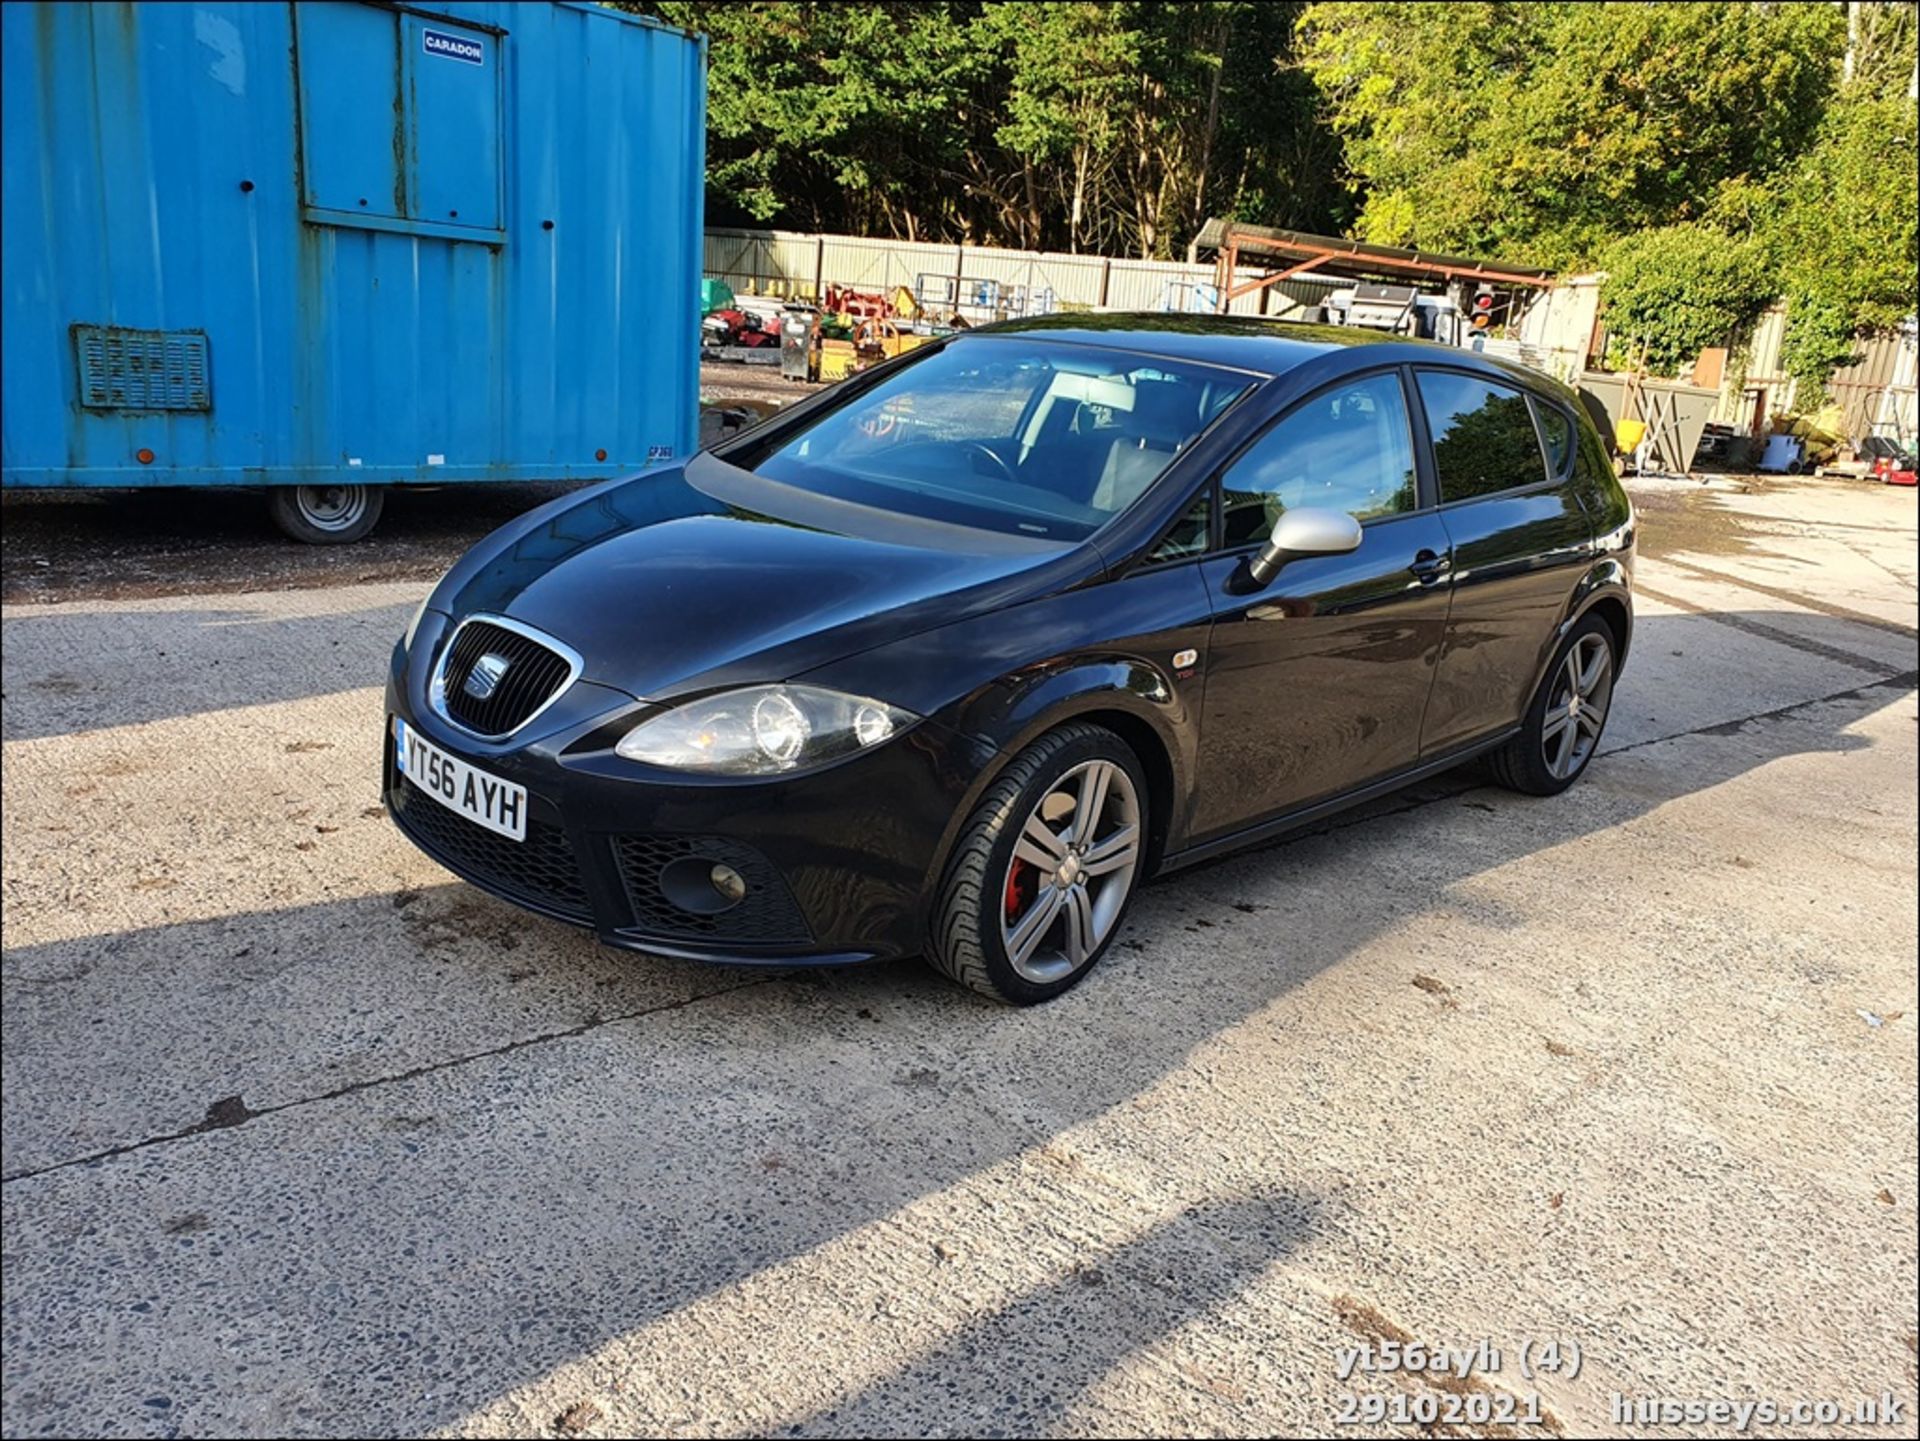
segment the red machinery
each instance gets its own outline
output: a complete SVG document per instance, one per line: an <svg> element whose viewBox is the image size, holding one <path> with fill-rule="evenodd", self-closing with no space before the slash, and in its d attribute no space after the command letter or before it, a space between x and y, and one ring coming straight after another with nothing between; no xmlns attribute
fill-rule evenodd
<svg viewBox="0 0 1920 1441"><path fill-rule="evenodd" d="M774 317L770 324L761 316L743 310L730 308L715 311L701 321L701 337L703 346L756 348L777 346L780 342L779 317Z"/></svg>
<svg viewBox="0 0 1920 1441"><path fill-rule="evenodd" d="M858 292L846 287L830 285L826 287L824 308L827 312L844 315L856 321L871 319L890 318L894 315L894 305L886 295L873 292Z"/></svg>
<svg viewBox="0 0 1920 1441"><path fill-rule="evenodd" d="M1873 435L1865 438L1861 443L1862 455L1871 462L1871 474L1889 485L1916 486L1916 459L1914 451L1891 437Z"/></svg>

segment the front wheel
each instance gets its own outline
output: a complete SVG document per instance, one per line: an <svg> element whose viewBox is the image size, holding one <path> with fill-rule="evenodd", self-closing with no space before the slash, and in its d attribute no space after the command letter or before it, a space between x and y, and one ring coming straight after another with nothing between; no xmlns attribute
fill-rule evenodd
<svg viewBox="0 0 1920 1441"><path fill-rule="evenodd" d="M1043 735L1016 758L979 804L957 844L932 926L930 962L951 978L991 998L1022 1006L1054 998L1078 982L1109 947L1143 872L1148 831L1148 790L1137 756L1119 737L1098 726L1075 722Z"/></svg>
<svg viewBox="0 0 1920 1441"><path fill-rule="evenodd" d="M1561 793L1582 774L1598 747L1612 700L1616 664L1614 631L1601 616L1590 614L1578 623L1563 642L1526 714L1520 733L1490 758L1490 769L1500 784L1522 793L1543 796Z"/></svg>
<svg viewBox="0 0 1920 1441"><path fill-rule="evenodd" d="M361 484L278 486L269 491L269 513L275 524L290 538L310 544L342 544L359 540L370 532L383 510L384 488Z"/></svg>

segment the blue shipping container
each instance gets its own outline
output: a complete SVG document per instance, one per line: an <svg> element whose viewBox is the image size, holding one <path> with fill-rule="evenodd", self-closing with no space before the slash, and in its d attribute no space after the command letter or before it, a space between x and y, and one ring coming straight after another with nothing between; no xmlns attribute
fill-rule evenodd
<svg viewBox="0 0 1920 1441"><path fill-rule="evenodd" d="M0 392L5 486L312 485L600 478L687 455L696 443L703 186L704 40L589 4L444 3L431 11L342 0L199 4L4 4L4 369Z"/></svg>

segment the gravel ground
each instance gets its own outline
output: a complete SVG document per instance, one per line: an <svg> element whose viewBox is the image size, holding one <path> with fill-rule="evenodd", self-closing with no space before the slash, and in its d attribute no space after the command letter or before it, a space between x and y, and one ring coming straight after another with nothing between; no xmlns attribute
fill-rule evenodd
<svg viewBox="0 0 1920 1441"><path fill-rule="evenodd" d="M304 546L288 542L268 520L263 493L258 490L7 492L0 498L0 597L10 604L110 596L125 599L436 578L474 542L514 516L572 488L568 485L516 485L390 488L382 518L367 540L345 547ZM719 435L722 411L745 411L750 418L768 414L817 388L779 380L776 368L708 363L700 375L703 440Z"/></svg>
<svg viewBox="0 0 1920 1441"><path fill-rule="evenodd" d="M1916 1407L1916 546L1913 493L1829 482L1641 483L1646 542L1638 634L1599 759L1572 793L1542 803L1451 777L1300 837L1150 886L1113 956L1075 993L1035 1012L994 1009L911 963L836 973L744 974L610 952L456 883L394 832L376 796L383 661L422 584L491 519L430 499L360 559L265 560L266 533L151 534L127 521L7 511L4 637L4 1420L5 1435L1328 1433L1349 1399L1540 1398L1542 1435L1611 1433L1610 1396L1789 1400L1883 1395ZM1405 1338L1501 1348L1502 1367L1463 1382L1336 1371L1343 1347ZM1525 1341L1579 1345L1579 1374L1521 1374ZM1342 1434L1448 1434L1391 1420ZM1900 1434L1847 1425L1795 1434Z"/></svg>

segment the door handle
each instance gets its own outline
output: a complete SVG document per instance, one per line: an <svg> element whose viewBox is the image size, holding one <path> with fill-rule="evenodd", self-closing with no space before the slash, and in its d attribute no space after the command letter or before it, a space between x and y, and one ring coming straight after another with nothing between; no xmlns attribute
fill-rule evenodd
<svg viewBox="0 0 1920 1441"><path fill-rule="evenodd" d="M1431 585L1450 572L1452 563L1448 557L1428 549L1421 549L1409 567L1410 571L1422 585Z"/></svg>

